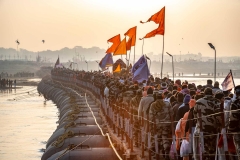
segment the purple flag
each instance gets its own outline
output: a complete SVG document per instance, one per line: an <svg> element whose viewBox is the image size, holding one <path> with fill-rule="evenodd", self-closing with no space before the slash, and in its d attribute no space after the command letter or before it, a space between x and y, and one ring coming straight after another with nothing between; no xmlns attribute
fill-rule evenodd
<svg viewBox="0 0 240 160"><path fill-rule="evenodd" d="M131 72L134 74L134 73L143 63L147 63L147 61L144 55L142 56L141 56L137 62L133 65Z"/></svg>
<svg viewBox="0 0 240 160"><path fill-rule="evenodd" d="M150 73L147 63L146 59L145 62L144 62L137 66L139 67L134 71L133 76L133 81L143 82L141 81L146 80L147 80L150 75ZM141 56L140 60L142 58ZM145 60L145 57L144 58Z"/></svg>
<svg viewBox="0 0 240 160"><path fill-rule="evenodd" d="M107 53L102 59L99 63L99 66L103 69L106 67L112 66L113 64L112 54L111 53Z"/></svg>

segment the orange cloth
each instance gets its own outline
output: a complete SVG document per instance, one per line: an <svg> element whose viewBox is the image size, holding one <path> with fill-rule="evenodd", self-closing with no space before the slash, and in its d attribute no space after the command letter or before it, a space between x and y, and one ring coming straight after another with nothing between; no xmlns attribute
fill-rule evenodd
<svg viewBox="0 0 240 160"><path fill-rule="evenodd" d="M129 39L126 45L126 49L129 50L131 49L132 39L133 38L129 38Z"/></svg>
<svg viewBox="0 0 240 160"><path fill-rule="evenodd" d="M189 102L189 105L190 109L194 107L196 103L196 100L195 99L191 99Z"/></svg>
<svg viewBox="0 0 240 160"><path fill-rule="evenodd" d="M114 55L126 55L127 53L127 51L126 48L127 50L126 45L126 39L125 37L117 47L113 54Z"/></svg>
<svg viewBox="0 0 240 160"><path fill-rule="evenodd" d="M135 46L136 38L136 32L137 26L131 28L123 35L127 36L132 39L131 42L131 46Z"/></svg>
<svg viewBox="0 0 240 160"><path fill-rule="evenodd" d="M162 29L159 24L159 27L156 29L146 34L142 39L145 38L150 38L155 36L156 35L164 35L164 28ZM140 40L141 40L141 39L140 38Z"/></svg>
<svg viewBox="0 0 240 160"><path fill-rule="evenodd" d="M180 150L180 139L182 139L186 138L187 141L189 141L189 132L186 132L186 136L185 133L185 129L186 123L188 119L189 112L190 111L186 112L181 120L180 127L180 129L175 131L176 139L176 146L177 150ZM196 102L196 100L195 99L191 99L189 103L189 107L190 109L195 106Z"/></svg>
<svg viewBox="0 0 240 160"><path fill-rule="evenodd" d="M116 72L120 72L121 70L120 64L119 63L117 67L113 72L115 73Z"/></svg>
<svg viewBox="0 0 240 160"><path fill-rule="evenodd" d="M147 22L153 21L157 24L159 24L158 28L152 31L147 34L146 34L144 38L147 38L154 37L154 36L159 34L160 35L164 35L165 25L165 7L163 7L160 11L150 17ZM145 23L143 22L141 21L141 23Z"/></svg>
<svg viewBox="0 0 240 160"><path fill-rule="evenodd" d="M120 38L120 34L117 35L109 39L107 42L109 42L113 43L111 47L107 49L109 50L106 51L106 53L110 53L114 52L120 43L121 42Z"/></svg>
<svg viewBox="0 0 240 160"><path fill-rule="evenodd" d="M163 7L160 11L151 16L147 21L148 22L153 21L157 24L163 23L164 24L165 11L165 7ZM147 23L145 22L139 21L141 22L139 23Z"/></svg>

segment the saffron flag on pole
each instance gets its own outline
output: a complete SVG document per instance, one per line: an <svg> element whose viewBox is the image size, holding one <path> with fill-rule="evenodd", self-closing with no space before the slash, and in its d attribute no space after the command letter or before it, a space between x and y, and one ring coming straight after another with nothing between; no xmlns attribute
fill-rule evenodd
<svg viewBox="0 0 240 160"><path fill-rule="evenodd" d="M127 53L126 42L126 38L124 38L121 42L116 49L113 54L113 56L118 55L126 55Z"/></svg>
<svg viewBox="0 0 240 160"><path fill-rule="evenodd" d="M105 68L113 65L113 63L112 54L110 53L108 54L106 54L99 63L99 65L102 69L106 69Z"/></svg>
<svg viewBox="0 0 240 160"><path fill-rule="evenodd" d="M120 43L121 42L120 35L120 34L117 35L109 39L107 42L109 42L113 43L111 47L107 49L109 50L106 51L106 53L113 53L116 49Z"/></svg>
<svg viewBox="0 0 240 160"><path fill-rule="evenodd" d="M161 10L150 17L146 22L140 21L140 23L146 23L152 21L153 21L157 24L163 23L164 26L165 9L165 5Z"/></svg>
<svg viewBox="0 0 240 160"><path fill-rule="evenodd" d="M124 35L129 37L130 38L131 38L131 46L135 46L136 38L136 32L137 26L130 28ZM130 39L127 41L129 42Z"/></svg>
<svg viewBox="0 0 240 160"><path fill-rule="evenodd" d="M158 24L159 24L158 28L152 31L145 35L146 36L141 39L146 38L154 37L156 35L164 35L165 31L165 7L163 7L160 11L150 17L147 22L153 21ZM147 23L145 22L139 21L142 23Z"/></svg>
<svg viewBox="0 0 240 160"><path fill-rule="evenodd" d="M222 90L225 91L229 90L233 88L234 88L234 83L233 78L231 70L224 80L221 85L222 85Z"/></svg>
<svg viewBox="0 0 240 160"><path fill-rule="evenodd" d="M146 80L147 80L150 75L150 73L146 59L145 62L142 63L133 74L133 81L143 82L141 81Z"/></svg>
<svg viewBox="0 0 240 160"><path fill-rule="evenodd" d="M126 68L126 64L124 63L122 59L118 59L113 65L112 67L112 71L115 71L118 66L119 66L119 64L121 69Z"/></svg>
<svg viewBox="0 0 240 160"><path fill-rule="evenodd" d="M132 38L129 38L129 39L126 45L126 50L128 50L126 51L131 50Z"/></svg>
<svg viewBox="0 0 240 160"><path fill-rule="evenodd" d="M132 67L131 73L132 71L133 75L134 73L143 63L147 62L147 61L144 55L142 55L139 59Z"/></svg>
<svg viewBox="0 0 240 160"><path fill-rule="evenodd" d="M117 67L113 72L115 73L118 72L122 71L121 70L120 64L119 63Z"/></svg>
<svg viewBox="0 0 240 160"><path fill-rule="evenodd" d="M144 38L150 38L155 36L156 35L164 35L164 30L162 30L162 29L158 27L158 28L148 33L142 38L139 39L142 40Z"/></svg>

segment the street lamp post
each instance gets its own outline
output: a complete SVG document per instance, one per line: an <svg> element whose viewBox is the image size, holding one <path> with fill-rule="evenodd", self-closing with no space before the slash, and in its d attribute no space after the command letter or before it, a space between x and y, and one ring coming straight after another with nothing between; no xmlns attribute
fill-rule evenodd
<svg viewBox="0 0 240 160"><path fill-rule="evenodd" d="M145 53L146 60L147 58L150 62L149 71L151 67L151 60Z"/></svg>
<svg viewBox="0 0 240 160"><path fill-rule="evenodd" d="M214 82L216 82L216 50L214 46L213 47L212 43L208 43L208 44L215 52L215 56L214 69Z"/></svg>
<svg viewBox="0 0 240 160"><path fill-rule="evenodd" d="M166 52L171 58L172 56L172 65L173 77L173 82L174 80L174 66L173 55L172 55L167 52Z"/></svg>
<svg viewBox="0 0 240 160"><path fill-rule="evenodd" d="M99 62L97 60L96 62L98 65L98 72L99 70Z"/></svg>
<svg viewBox="0 0 240 160"><path fill-rule="evenodd" d="M87 65L87 72L88 70L88 62L86 60L85 62Z"/></svg>

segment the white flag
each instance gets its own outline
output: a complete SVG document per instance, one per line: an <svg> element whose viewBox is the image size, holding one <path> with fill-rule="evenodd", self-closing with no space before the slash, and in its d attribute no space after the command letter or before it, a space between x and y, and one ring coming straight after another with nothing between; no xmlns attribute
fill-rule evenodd
<svg viewBox="0 0 240 160"><path fill-rule="evenodd" d="M226 91L231 89L234 88L234 85L232 73L230 72L226 77L224 80L221 85L222 85L223 92L224 91Z"/></svg>

